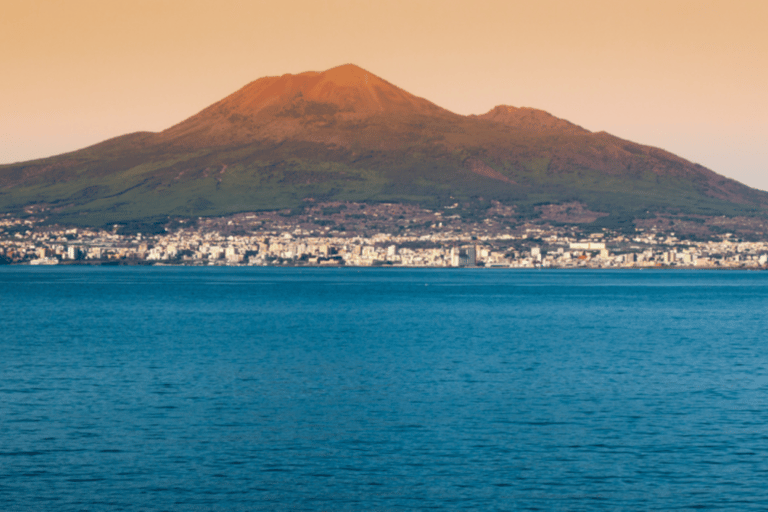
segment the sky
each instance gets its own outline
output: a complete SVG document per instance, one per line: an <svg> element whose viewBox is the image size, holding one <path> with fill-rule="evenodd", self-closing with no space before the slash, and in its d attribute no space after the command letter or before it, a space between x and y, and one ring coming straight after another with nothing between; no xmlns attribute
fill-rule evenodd
<svg viewBox="0 0 768 512"><path fill-rule="evenodd" d="M125 133L164 130L260 77L323 70L350 62L406 90L459 114L481 114L500 104L539 108L593 131L605 131L635 142L659 147L753 187L768 189L768 0L668 0L472 0L283 0L279 1L189 0L3 0L0 9L0 163L12 163L76 150Z"/></svg>

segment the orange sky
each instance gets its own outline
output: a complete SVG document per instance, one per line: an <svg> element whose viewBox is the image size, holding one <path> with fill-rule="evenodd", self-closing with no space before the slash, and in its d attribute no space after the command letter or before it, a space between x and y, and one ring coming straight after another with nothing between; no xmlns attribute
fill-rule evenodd
<svg viewBox="0 0 768 512"><path fill-rule="evenodd" d="M304 0L262 1L132 0L123 2L98 0L3 0L0 19L0 163L14 162L73 150L131 131L165 129L261 76L325 69L350 62L458 114L482 113L499 104L540 108L594 131L604 130L632 141L661 147L752 186L768 190L768 1L646 0L428 1Z"/></svg>

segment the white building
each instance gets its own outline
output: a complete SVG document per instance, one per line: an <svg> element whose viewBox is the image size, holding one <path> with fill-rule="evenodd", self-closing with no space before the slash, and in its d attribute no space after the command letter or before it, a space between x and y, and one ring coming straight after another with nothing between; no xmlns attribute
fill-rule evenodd
<svg viewBox="0 0 768 512"><path fill-rule="evenodd" d="M67 258L73 260L77 260L80 256L80 248L77 246L68 246L67 251Z"/></svg>

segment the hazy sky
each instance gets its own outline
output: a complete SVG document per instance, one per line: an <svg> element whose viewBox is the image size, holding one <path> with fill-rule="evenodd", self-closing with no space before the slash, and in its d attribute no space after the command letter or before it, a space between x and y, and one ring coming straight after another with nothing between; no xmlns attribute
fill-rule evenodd
<svg viewBox="0 0 768 512"><path fill-rule="evenodd" d="M220 1L176 0L3 0L0 9L0 164L72 151L127 132L165 129L262 76L324 69L351 62L410 92L460 114L482 113L499 104L540 108L596 132L602 130L636 142L661 147L751 186L768 189L768 1L647 0L425 1L322 0Z"/></svg>

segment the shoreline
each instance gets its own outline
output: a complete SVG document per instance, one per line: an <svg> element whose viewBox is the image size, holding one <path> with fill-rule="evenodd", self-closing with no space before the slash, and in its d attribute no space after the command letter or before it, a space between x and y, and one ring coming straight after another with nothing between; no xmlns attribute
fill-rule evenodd
<svg viewBox="0 0 768 512"><path fill-rule="evenodd" d="M546 266L517 267L513 266L421 266L397 265L351 265L341 264L311 265L293 265L287 264L279 265L218 264L172 263L141 260L137 261L113 260L61 261L55 264L32 264L28 261L9 263L1 266L25 266L56 267L60 266L73 267L81 266L96 267L197 267L260 268L297 268L318 269L323 268L340 269L344 268L355 269L406 269L410 270L419 269L432 270L436 269L449 270L470 270L474 271L483 270L526 270L530 271L551 270L608 270L612 271L625 270L634 270L641 271L645 270L660 271L678 270L697 271L715 271L719 270L736 271L768 271L768 266L757 266L753 267L739 266L667 266L663 265L645 266Z"/></svg>

